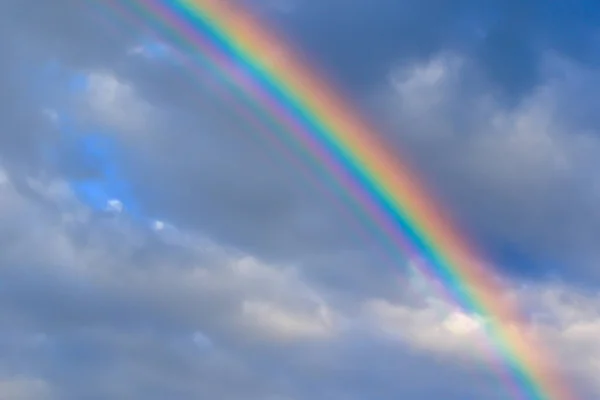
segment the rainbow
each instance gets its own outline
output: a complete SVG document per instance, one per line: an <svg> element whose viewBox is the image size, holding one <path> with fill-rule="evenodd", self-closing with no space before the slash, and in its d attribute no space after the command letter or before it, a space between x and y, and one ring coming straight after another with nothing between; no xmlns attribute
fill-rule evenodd
<svg viewBox="0 0 600 400"><path fill-rule="evenodd" d="M291 134L295 146L319 165L319 170L335 178L336 182L377 228L386 241L401 249L406 255L424 260L420 265L424 273L440 284L448 298L466 311L485 317L488 337L507 366L501 375L510 376L515 397L525 399L569 400L574 398L555 370L555 365L541 346L524 333L522 318L514 303L499 300L506 291L492 273L486 269L477 254L427 192L417 174L393 154L375 131L321 78L284 43L260 24L248 13L228 0L125 0L133 12L147 18L177 42L210 62L213 70L233 85L242 98L250 98L264 110L268 111Z"/></svg>

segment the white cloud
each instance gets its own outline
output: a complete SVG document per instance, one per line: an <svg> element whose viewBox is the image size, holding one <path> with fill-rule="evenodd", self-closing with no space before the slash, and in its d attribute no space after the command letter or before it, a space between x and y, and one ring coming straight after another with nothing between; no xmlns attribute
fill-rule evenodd
<svg viewBox="0 0 600 400"><path fill-rule="evenodd" d="M437 358L449 368L459 360L466 366L485 363L483 321L479 316L466 314L436 298L426 289L419 294L429 299L418 305L378 298L364 300L360 315L337 308L327 301L326 286L316 287L303 278L299 269L273 265L192 234L175 230L170 239L189 255L184 263L155 253L156 258L147 265L135 264L135 254L150 250L144 246L144 233L130 229L123 220L109 220L104 223L88 218L63 218L38 218L30 225L22 225L20 239L3 257L44 266L35 268L34 275L42 273L66 285L67 293L56 294L63 297L85 282L95 288L93 294L81 293L77 302L62 305L63 314L69 315L76 330L105 326L115 337L115 345L128 355L134 342L142 340L136 330L131 332L110 316L99 311L117 299L121 309L134 309L135 324L170 324L174 330L184 329L188 344L204 351L223 351L222 336L248 343L248 339L265 343L277 341L283 344L324 341L343 343L345 339L344 321L354 326L365 326L381 338L394 339L399 345ZM600 302L598 298L564 285L550 286L544 284L510 292L539 315L530 325L558 354L563 362L562 369L591 387L597 386L600 349L596 339L600 333ZM40 207L6 185L3 199L14 198L13 204L21 207L20 215L28 215ZM79 246L70 231L75 228L88 230L86 246ZM38 193L53 193L61 183L37 183ZM71 204L71 197L46 195L55 204ZM6 203L0 210L0 219L16 213ZM52 332L42 333L44 340L37 345L43 347L54 340ZM173 346L159 339L149 339L156 346ZM59 207L65 214L77 213L77 208ZM34 310L20 310L35 320ZM77 303L83 303L83 308L78 311ZM422 282L422 288L429 287L427 282Z"/></svg>
<svg viewBox="0 0 600 400"><path fill-rule="evenodd" d="M331 311L324 305L319 306L316 310L311 313L296 313L291 310L284 309L275 303L248 300L244 300L242 306L243 317L246 318L246 324L258 329L266 336L275 340L320 339L331 337L334 333L334 324L331 317Z"/></svg>
<svg viewBox="0 0 600 400"><path fill-rule="evenodd" d="M600 297L595 293L572 286L556 284L549 284L531 287L521 290L518 295L538 310L536 327L552 349L556 350L564 367L572 374L586 380L600 395L600 383L597 378L600 374L600 343L598 339L600 335Z"/></svg>
<svg viewBox="0 0 600 400"><path fill-rule="evenodd" d="M486 333L482 330L482 323L477 316L468 315L443 302L431 299L424 307L410 306L402 304L395 304L382 299L372 299L365 302L363 306L364 317L371 323L372 327L384 333L391 338L399 340L411 347L415 347L422 351L443 355L453 359L457 358L467 360L484 356L482 352Z"/></svg>
<svg viewBox="0 0 600 400"><path fill-rule="evenodd" d="M165 228L165 224L163 221L157 220L152 223L152 228L157 231L160 231L164 229Z"/></svg>
<svg viewBox="0 0 600 400"><path fill-rule="evenodd" d="M300 266L292 267L261 259L162 221L151 222L148 230L127 224L127 218L96 218L77 204L64 181L28 180L28 189L55 207L50 211L12 186L8 175L0 173L0 232L10 232L11 242L2 255L7 284L15 291L0 293L11 300L0 302L24 333L21 338L38 337L39 357L50 365L53 342L70 350L96 349L110 360L110 370L92 374L100 389L110 380L110 391L125 397L148 381L162 379L153 388L168 382L192 397L207 390L208 381L194 387L197 379L208 376L211 382L223 378L218 394L228 393L237 383L250 381L245 398L264 399L257 387L281 384L288 392L300 392L306 378L302 373L277 379L262 364L278 357L292 365L306 365L310 358L311 372L319 378L323 397L336 392L329 380L320 378L333 370L344 381L352 380L352 373L367 375L362 364L347 366L344 352L356 351L343 326L366 327L376 340L395 340L399 366L406 348L436 359L450 371L460 359L464 365L481 365L485 319L460 311L433 296L427 281L410 293L426 298L419 304L381 297L363 298L354 293L362 307L357 314L349 304L335 303L326 283L317 284L306 278ZM526 222L539 211L541 198L556 193L556 181L568 181L586 165L594 165L598 144L593 135L570 135L557 118L561 88L551 82L514 109L505 109L487 95L469 93L468 131L451 128L453 106L462 104L461 79L469 65L458 56L447 55L394 72L389 82L392 100L386 105L394 114L394 122L403 125L398 134L424 157L423 163L445 170L445 182L460 182L461 176L480 185L475 189L498 199L474 197L486 214L503 214L491 223L510 237L536 236ZM600 350L595 339L600 333L600 307L597 298L570 286L541 284L527 289L510 293L538 314L530 326L560 355L561 368L594 388L600 371ZM157 114L132 85L109 72L92 72L84 95L87 117L122 131L144 132ZM280 354L261 353L260 345L278 342ZM87 360L66 360L66 367L85 371ZM107 206L126 215L121 203L114 198ZM324 267L347 272L348 265L332 263ZM526 207L507 211L497 203L507 203ZM289 350L300 343L307 352L302 354ZM336 289L359 293L357 286ZM468 198L467 183L458 193ZM532 195L532 187L545 189ZM318 357L310 354L310 349L318 349ZM414 275L411 284L415 285L420 277ZM360 356L378 358L381 353ZM6 386L7 393L19 386ZM466 198L466 207L476 211ZM542 211L538 218L549 217Z"/></svg>
<svg viewBox="0 0 600 400"><path fill-rule="evenodd" d="M445 99L448 92L456 87L458 75L462 64L460 58L449 54L448 55L436 57L423 64L415 64L405 68L399 68L392 70L389 76L389 82L394 91L399 95L398 99L402 102L394 105L401 107L414 118L426 118L427 114L433 109L441 104Z"/></svg>
<svg viewBox="0 0 600 400"><path fill-rule="evenodd" d="M461 336L465 336L478 331L482 330L482 323L476 318L459 311L456 311L452 313L444 320L443 325L450 333Z"/></svg>
<svg viewBox="0 0 600 400"><path fill-rule="evenodd" d="M105 71L92 71L85 75L86 82L85 89L82 94L86 104L85 114L94 122L124 132L140 132L150 127L157 116L157 110L139 96L134 86L112 73Z"/></svg>
<svg viewBox="0 0 600 400"><path fill-rule="evenodd" d="M519 289L511 289L511 295L515 297L522 306L530 310L532 316L521 329L537 341L541 352L550 351L562 376L576 388L579 384L590 389L593 393L600 394L600 385L597 379L600 373L600 296L565 284L552 284L542 283ZM394 303L381 299L372 299L365 302L363 308L363 318L368 321L371 327L391 338L430 354L442 356L448 362L459 359L464 361L489 363L489 354L486 350L490 343L483 329L486 321L476 316L466 314L439 300L431 299L422 307Z"/></svg>
<svg viewBox="0 0 600 400"><path fill-rule="evenodd" d="M54 204L61 214L58 219L44 215L34 223L26 224L22 216L42 212L34 202L18 193L12 186L4 185L0 213L0 219L19 217L21 237L4 256L26 260L43 260L46 265L61 265L60 269L51 272L58 274L76 273L79 277L118 292L122 290L148 298L161 292L174 301L169 307L183 307L187 301L203 302L210 297L215 305L235 299L227 317L234 323L239 318L241 323L250 322L268 337L281 334L287 340L304 337L328 336L332 328L331 312L323 299L299 275L295 269L268 265L256 258L232 251L209 240L171 227L170 234L164 238L194 256L190 264L175 266L168 263L158 265L150 271L138 269L128 265L131 252L144 247L145 233L129 226L126 219L105 221L101 226L75 199L63 182L30 179L30 187L45 199ZM71 234L71 230L88 230L88 245L80 249ZM151 227L161 235L167 234L165 223L158 221ZM107 205L116 212L122 211L122 205L117 199ZM27 252L30 247L37 248L34 254ZM148 284L156 285L149 292ZM197 263L196 257L203 262Z"/></svg>
<svg viewBox="0 0 600 400"><path fill-rule="evenodd" d="M579 77L584 74L591 81L600 75L550 55L544 59L544 82L515 105L506 105L493 95L492 89L472 63L458 55L441 54L425 62L396 68L387 82L386 88L375 95L374 106L394 134L393 141L423 175L430 180L440 196L471 230L515 247L517 253L541 255L558 264L572 265L591 274L600 256L594 239L599 235L600 215L596 206L600 179L596 173L599 167L600 139L596 133L578 123L571 105L586 88Z"/></svg>
<svg viewBox="0 0 600 400"><path fill-rule="evenodd" d="M117 213L121 213L123 210L123 204L120 200L116 199L112 199L107 202L107 210Z"/></svg>

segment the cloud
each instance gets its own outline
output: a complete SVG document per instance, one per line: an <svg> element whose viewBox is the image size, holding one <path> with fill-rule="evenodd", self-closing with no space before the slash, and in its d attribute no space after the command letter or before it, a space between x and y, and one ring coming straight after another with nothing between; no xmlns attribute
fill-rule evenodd
<svg viewBox="0 0 600 400"><path fill-rule="evenodd" d="M131 85L106 72L90 72L85 76L81 78L85 81L83 89L83 100L87 114L98 123L109 126L108 128L117 129L121 132L133 131L140 132L148 128L158 111L154 109L139 97Z"/></svg>
<svg viewBox="0 0 600 400"><path fill-rule="evenodd" d="M561 360L556 365L569 380L584 393L590 396L600 390L596 378L598 371L600 351L595 339L600 329L600 310L597 295L573 286L554 284L539 284L528 288L511 289L521 303L527 306L533 316L525 328L557 356L556 361ZM428 301L425 307L418 308L400 304L395 304L382 299L372 299L364 303L364 315L374 329L385 336L402 343L440 357L447 362L455 362L460 359L462 366L478 365L484 368L488 367L491 355L488 349L489 341L483 333L482 328L485 322L476 316L471 316L455 310L449 305L434 299Z"/></svg>
<svg viewBox="0 0 600 400"><path fill-rule="evenodd" d="M294 314L282 309L276 304L248 300L243 302L242 307L242 314L247 319L249 324L266 331L267 335L270 335L277 339L314 338L327 337L332 334L332 324L330 319L328 310L325 306L321 306L311 315Z"/></svg>
<svg viewBox="0 0 600 400"><path fill-rule="evenodd" d="M99 396L147 395L151 381L161 382L160 393L206 394L208 381L194 383L182 379L198 374L209 377L216 373L214 393L236 397L234 393L225 394L225 379L236 381L242 391L252 375L240 356L228 356L226 348L246 340L267 342L280 334L282 320L284 339L293 340L307 332L311 337L314 329L297 321L285 308L311 307L315 296L294 273L264 265L251 258L236 255L207 241L191 238L191 245L186 246L184 236L173 245L169 245L150 232L132 227L122 218L99 220L77 201L64 184L35 182L39 188L47 188L39 193L64 211L54 215L20 194L7 181L2 189L3 207L0 213L5 233L18 234L10 243L10 251L3 252L3 281L11 286L2 295L2 312L11 323L3 331L3 336L15 332L14 350L25 345L26 338L35 332L43 332L43 340L34 348L8 355L6 362L13 363L18 356L27 373L33 371L58 385L61 398L75 398L85 394ZM260 318L253 339L241 327L253 304L269 304L277 301L275 326ZM55 186L64 188L59 197L47 189ZM76 376L82 386L69 384ZM41 217L32 220L26 217L41 213ZM79 360L78 351L88 355ZM319 307L323 311L327 307L321 301ZM235 379L236 368L241 375ZM253 391L261 392L260 386Z"/></svg>
<svg viewBox="0 0 600 400"><path fill-rule="evenodd" d="M459 4L449 0L435 0L374 3L368 0L360 0L349 3L339 0L327 0L316 3L298 0L294 13L274 18L274 23L320 65L334 79L345 87L351 87L359 93L379 81L393 63L412 63L425 61L441 52L450 51L465 54L492 83L494 90L508 104L535 89L544 80L540 73L543 68L540 55L547 51L553 51L564 57L592 68L598 65L599 58L594 49L597 45L598 29L596 22L600 10L592 3L586 0L548 6L546 2L535 0L529 2L493 0L484 3L477 1L464 1Z"/></svg>
<svg viewBox="0 0 600 400"><path fill-rule="evenodd" d="M218 90L205 85L211 76L201 69L192 78L169 46L161 47L133 25L120 23L79 2L63 0L47 8L13 0L0 5L0 29L7 62L1 65L0 83L10 99L0 111L0 283L0 312L6 320L0 331L0 387L13 398L161 398L284 399L439 398L502 398L505 388L487 368L483 316L466 313L437 298L425 279L414 274L409 261L384 252L377 236L355 224L339 199L316 174L304 176L276 146L247 121L231 115L234 103L218 101ZM483 48L460 48L461 32L441 35L462 12L448 2L393 5L384 3L323 1L318 3L296 2L293 14L277 13L292 35L326 63L346 66L339 78L365 98L364 90L376 92L365 101L399 152L411 160L483 252L490 254L497 273L509 282L507 296L518 299L526 309L527 328L557 353L561 369L586 398L597 398L600 350L596 344L600 314L597 297L575 283L577 274L592 276L595 263L597 140L594 133L597 72L558 50L533 61L529 41L497 44L514 35L473 18L479 38L488 37ZM507 81L511 71L517 73L514 86L527 88L508 106L496 92L498 81ZM499 56L487 51L502 48L521 51L511 64L490 62ZM551 260L562 279L554 283L543 278ZM552 44L581 34L553 32ZM356 32L358 18L370 23L365 37ZM527 285L522 284L522 270L533 265ZM507 4L507 24L519 18ZM530 29L548 33L538 19ZM521 23L514 32L529 33Z"/></svg>
<svg viewBox="0 0 600 400"><path fill-rule="evenodd" d="M597 177L593 172L597 167L596 155L600 149L600 142L590 127L580 126L568 104L586 91L581 82L582 76L590 76L589 83L596 81L592 72L550 54L546 58L544 67L547 72L544 84L520 101L516 107L505 107L493 97L473 64L458 55L445 53L425 63L392 70L387 88L378 94L373 104L386 115L397 147L434 186L441 199L446 202L473 235L486 250L501 262L512 264L528 260L529 266L554 264L555 270L569 268L573 276L591 276L598 257L594 240L597 236L598 214L594 205L598 186Z"/></svg>
<svg viewBox="0 0 600 400"><path fill-rule="evenodd" d="M592 337L597 337L600 327L600 303L597 295L589 290L578 290L572 287L557 285L548 285L544 287L525 289L521 296L537 306L539 311L537 316L541 331L546 337L549 344L559 350L559 356L572 372L588 380L594 390L598 391L600 387L597 382L592 376L597 376L599 364L600 349Z"/></svg>
<svg viewBox="0 0 600 400"><path fill-rule="evenodd" d="M364 304L364 312L373 325L386 334L401 340L411 346L435 353L448 354L454 357L464 357L481 356L472 352L477 348L477 342L482 349L485 335L482 329L482 322L475 316L471 316L456 310L452 311L450 306L439 302L433 302L423 308L417 308L400 304L394 304L382 299L371 299Z"/></svg>
<svg viewBox="0 0 600 400"><path fill-rule="evenodd" d="M467 388L453 384L452 374L470 374L488 361L473 343L485 344L477 317L462 313L430 294L427 302L403 303L393 299L363 297L361 311L357 314L323 285L309 280L296 268L272 265L202 237L163 226L160 231L130 225L125 216L100 220L73 196L63 182L30 182L41 196L57 206L58 214L49 213L44 205L19 194L8 181L3 186L2 226L10 232L10 218L20 226L9 250L2 253L2 281L8 285L1 295L2 312L10 323L3 330L4 338L11 334L15 341L9 346L19 353L8 353L7 362L18 356L26 372L52 383L62 398L73 398L94 392L100 398L111 396L155 396L159 393L186 396L210 393L232 399L244 392L251 398L261 399L277 395L303 398L310 394L301 388L319 381L322 398L348 395L343 383L350 372L340 367L346 363L391 387L408 365L425 376L427 369L440 368L439 381L432 387L432 381L414 382L407 392L434 393L438 390L461 391L463 397L500 390L489 373L480 372L486 385ZM594 340L600 310L594 297L574 287L541 285L514 292L538 314L532 326L543 333L545 339L560 351L563 369L582 380L586 386L595 385L594 361L600 354ZM390 365L395 374L369 371L384 354L395 354ZM351 388L356 396L372 393L369 385ZM293 376L272 385L270 377L285 372ZM356 354L358 343L373 349L366 354ZM591 362L582 363L582 351ZM410 385L411 380L401 379L402 385ZM462 360L460 369L456 369L456 359ZM438 360L435 368L429 356ZM81 386L71 384L76 377Z"/></svg>

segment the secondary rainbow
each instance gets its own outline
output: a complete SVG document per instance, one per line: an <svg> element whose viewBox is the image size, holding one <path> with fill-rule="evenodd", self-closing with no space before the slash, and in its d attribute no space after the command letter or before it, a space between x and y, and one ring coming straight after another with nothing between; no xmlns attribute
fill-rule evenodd
<svg viewBox="0 0 600 400"><path fill-rule="evenodd" d="M328 173L333 175L387 236L389 240L414 256L424 259L424 272L438 280L451 298L468 312L476 313L486 318L488 334L503 357L524 399L555 400L570 400L574 398L563 381L558 375L544 349L525 334L522 328L522 319L514 304L501 300L504 288L484 266L477 255L427 193L417 176L389 150L376 132L322 79L289 48L239 7L226 0L129 0L137 9L151 15L197 51L209 55L234 84L249 93L297 135L297 139Z"/></svg>

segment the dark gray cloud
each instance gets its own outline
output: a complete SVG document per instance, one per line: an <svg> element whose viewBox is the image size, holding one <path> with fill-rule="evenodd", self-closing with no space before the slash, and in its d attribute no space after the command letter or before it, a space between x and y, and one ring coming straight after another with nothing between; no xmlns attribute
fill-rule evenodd
<svg viewBox="0 0 600 400"><path fill-rule="evenodd" d="M294 322L271 323L260 314L252 314L247 321L243 305L247 301L270 301L290 313L314 308L316 293L301 280L301 276L236 254L197 237L184 238L182 232L169 239L167 232L152 232L132 226L122 217L98 219L91 215L59 187L52 188L39 183L46 201L70 205L58 217L20 194L6 183L2 187L2 227L15 236L2 254L0 309L7 323L1 332L2 364L18 375L43 382L50 398L160 398L167 396L194 398L200 395L256 399L287 398L360 398L376 393L385 398L402 393L419 397L444 393L464 398L491 390L498 384L485 373L481 375L482 382L489 381L490 387L454 385L455 377L472 371L469 367L448 369L444 363L432 366L430 356L405 351L392 341L379 340L367 333L346 334L330 339L313 330L287 325ZM10 223L13 218L19 223L19 230Z"/></svg>
<svg viewBox="0 0 600 400"><path fill-rule="evenodd" d="M468 54L497 86L514 100L540 83L540 57L544 51L553 50L591 66L597 65L598 7L594 2L585 0L549 5L542 0L514 1L495 1L441 0L396 2L359 0L350 3L339 0L328 0L319 2L299 1L294 13L285 14L277 13L277 18L284 21L281 29L288 33L343 83L363 88L380 79L392 63L427 59L441 50L453 50Z"/></svg>
<svg viewBox="0 0 600 400"><path fill-rule="evenodd" d="M496 261L520 275L557 277L596 280L597 249L594 244L599 233L598 215L595 203L598 196L597 156L600 151L597 133L597 123L593 121L589 91L599 78L594 71L550 53L545 57L540 78L543 82L537 90L521 98L516 106L508 108L487 95L489 86L469 59L448 53L427 63L400 69L390 76L391 86L373 103L378 112L391 116L393 137L399 148L430 181L434 190L451 209L476 243Z"/></svg>

